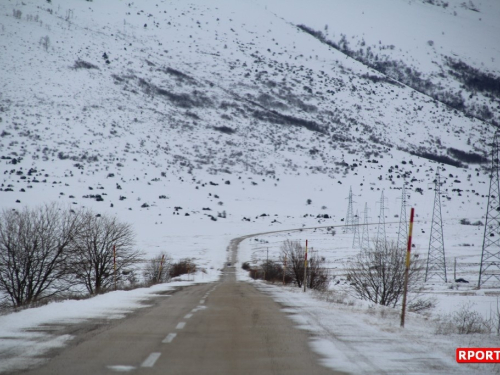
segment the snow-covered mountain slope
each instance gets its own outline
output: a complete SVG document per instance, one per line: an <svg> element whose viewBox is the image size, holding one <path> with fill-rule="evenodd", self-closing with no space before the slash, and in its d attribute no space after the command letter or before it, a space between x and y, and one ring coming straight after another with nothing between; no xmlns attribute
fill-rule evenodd
<svg viewBox="0 0 500 375"><path fill-rule="evenodd" d="M208 266L219 267L225 258L227 240L239 234L314 224L341 224L346 212L349 189L352 185L360 213L367 201L373 218L377 218L381 192L384 188L392 218L398 214L403 176L419 219L429 219L432 212L434 176L439 162L443 162L444 219L454 223L464 216L476 221L484 215L488 191L487 160L494 125L498 120L500 61L497 39L499 6L493 1L456 2L387 0L373 5L370 1L197 1L22 1L3 1L0 5L0 164L2 168L1 207L12 208L52 201L113 213L135 226L139 246L152 255L164 249L178 257L191 256Z"/></svg>

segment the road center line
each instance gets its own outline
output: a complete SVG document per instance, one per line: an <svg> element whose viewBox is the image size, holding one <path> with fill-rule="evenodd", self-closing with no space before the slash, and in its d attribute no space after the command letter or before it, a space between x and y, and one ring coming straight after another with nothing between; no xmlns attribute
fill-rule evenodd
<svg viewBox="0 0 500 375"><path fill-rule="evenodd" d="M171 343L173 340L177 335L176 333L169 333L166 337L162 342L163 343Z"/></svg>
<svg viewBox="0 0 500 375"><path fill-rule="evenodd" d="M180 329L179 330L184 328L186 324L185 322L179 322L176 327L176 329Z"/></svg>
<svg viewBox="0 0 500 375"><path fill-rule="evenodd" d="M184 318L186 319L190 319L193 315L192 313L187 313L189 314L186 314Z"/></svg>
<svg viewBox="0 0 500 375"><path fill-rule="evenodd" d="M153 353L151 353L141 365L141 367L153 367L155 363L161 355L161 353L155 352Z"/></svg>
<svg viewBox="0 0 500 375"><path fill-rule="evenodd" d="M200 304L204 304L205 303L205 299L201 299L200 302Z"/></svg>

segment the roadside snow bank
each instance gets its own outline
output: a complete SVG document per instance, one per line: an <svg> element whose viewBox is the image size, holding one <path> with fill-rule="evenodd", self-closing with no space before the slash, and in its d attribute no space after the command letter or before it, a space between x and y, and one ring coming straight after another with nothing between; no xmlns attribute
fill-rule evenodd
<svg viewBox="0 0 500 375"><path fill-rule="evenodd" d="M313 350L322 356L323 365L339 371L344 371L357 374L479 374L492 373L500 370L499 364L457 364L455 358L455 349L461 347L498 347L497 337L490 335L436 335L436 322L416 314L408 314L404 329L400 327L400 319L399 310L369 304L346 297L339 296L338 303L333 303L322 300L324 295L311 291L303 293L301 289L294 287L285 287L267 284L260 281L249 281L262 291L284 306L284 310L300 329L309 330L313 335L310 344Z"/></svg>
<svg viewBox="0 0 500 375"><path fill-rule="evenodd" d="M200 273L190 276L190 281L185 274L179 281L126 291L116 291L100 295L84 300L69 300L51 303L41 307L28 309L6 315L0 317L0 373L12 371L34 366L45 360L38 357L49 350L61 347L73 339L72 335L58 333L64 325L77 324L92 319L120 319L137 309L147 307L147 301L159 295L169 297L162 292L174 291L177 287L218 281L221 273L213 271L208 274Z"/></svg>

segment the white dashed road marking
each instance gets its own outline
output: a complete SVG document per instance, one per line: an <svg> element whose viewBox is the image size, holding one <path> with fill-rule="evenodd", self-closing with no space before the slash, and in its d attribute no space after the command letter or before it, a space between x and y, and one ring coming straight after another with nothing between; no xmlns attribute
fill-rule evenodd
<svg viewBox="0 0 500 375"><path fill-rule="evenodd" d="M200 304L204 304L205 303L205 299L201 299L200 302Z"/></svg>
<svg viewBox="0 0 500 375"><path fill-rule="evenodd" d="M163 343L171 343L173 340L177 335L176 333L169 333L166 337L162 342Z"/></svg>
<svg viewBox="0 0 500 375"><path fill-rule="evenodd" d="M176 327L176 329L180 329L179 330L184 328L186 324L185 322L179 322Z"/></svg>
<svg viewBox="0 0 500 375"><path fill-rule="evenodd" d="M191 309L192 313L194 313L198 311L206 309L206 306L200 306L202 305L198 306L197 307L192 309L192 311Z"/></svg>
<svg viewBox="0 0 500 375"><path fill-rule="evenodd" d="M190 319L193 315L192 313L187 313L189 314L186 314L184 318L186 319Z"/></svg>
<svg viewBox="0 0 500 375"><path fill-rule="evenodd" d="M153 367L155 363L161 355L161 353L155 352L156 353L151 353L141 365L141 367Z"/></svg>

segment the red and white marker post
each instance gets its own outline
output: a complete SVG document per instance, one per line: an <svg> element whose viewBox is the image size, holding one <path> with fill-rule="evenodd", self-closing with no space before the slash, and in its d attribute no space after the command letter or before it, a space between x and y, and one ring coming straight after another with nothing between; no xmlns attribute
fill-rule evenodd
<svg viewBox="0 0 500 375"><path fill-rule="evenodd" d="M412 234L413 225L414 217L414 208L411 208L409 231L407 250L406 257L405 277L404 284L404 290L402 306L401 321L401 327L404 327L405 319L405 314L407 298L408 281L409 277L410 262Z"/></svg>

